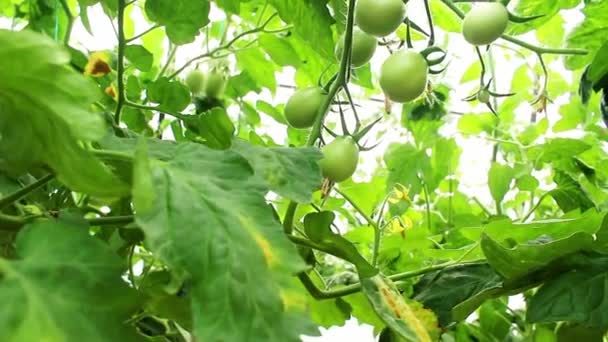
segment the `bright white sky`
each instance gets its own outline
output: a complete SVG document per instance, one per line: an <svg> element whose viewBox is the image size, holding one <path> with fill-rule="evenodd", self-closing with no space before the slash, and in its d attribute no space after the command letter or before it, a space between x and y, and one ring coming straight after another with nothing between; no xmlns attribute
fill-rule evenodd
<svg viewBox="0 0 608 342"><path fill-rule="evenodd" d="M459 117L452 115L446 118L447 124L441 129L445 135L454 137L463 150L458 176L461 183L460 190L477 197L489 208L493 208L492 200L487 186L487 176L493 146L484 138L465 138L457 132L456 125ZM454 87L450 109L457 112L485 112L482 107L471 108L471 104L459 100L469 95L478 84L473 82L463 86L457 86L463 73L476 58L473 48L458 35L451 34L448 53L449 67L443 75L432 77L435 83L446 83ZM81 46L90 51L101 50L112 50L117 44L115 35L108 18L102 13L99 6L89 8L89 17L93 33L93 37L85 30L80 21L76 22L72 37L72 44ZM401 107L395 104L392 115L378 129L385 132L382 137L382 143L374 150L364 154L355 177L356 181L365 181L382 160L382 154L388 145L394 142L406 142L407 132L399 126ZM303 342L370 342L375 341L371 326L361 325L352 318L344 326L327 329L321 328L322 336L317 338L303 337ZM518 57L513 57L513 53L503 49L510 58L505 59L501 50L494 54L498 67L495 81L499 92L509 92L510 83L514 70L524 62ZM365 100L359 91L358 102L364 106L358 112L362 118L378 117L383 111L383 104ZM201 41L181 47L176 57L176 65L180 65L195 55L199 54L202 46ZM274 98L268 91L259 94L249 94L252 99L262 99L270 103L278 104L286 100L290 95L291 90L279 88ZM278 142L285 141L286 137L284 128L277 129L277 123L262 115L263 123L262 131L269 134ZM409 14L417 18L425 18L421 0L411 0L408 5ZM372 71L377 75L383 60L388 56L385 49L380 48L372 61ZM134 10L132 17L136 22L135 32L140 32L149 27L138 10ZM292 84L293 69L286 68L282 74L277 76L279 84ZM568 20L568 28L572 28L573 22L581 21L581 14L576 10L569 10L565 16ZM531 109L527 104L517 109L518 119L528 122ZM568 81L572 74L563 69L561 63L552 63L549 68L560 72ZM561 98L548 108L548 113L557 113L557 106L567 102L568 98ZM220 10L212 9L211 21L221 20L225 17ZM515 296L510 302L515 308L523 304L521 298ZM533 42L536 37L532 34L526 34L523 39ZM440 45L447 37L440 32L437 40ZM0 20L0 27L9 27L10 21ZM554 116L549 118L552 123L559 119ZM239 108L231 108L231 114ZM356 89L351 89L357 95Z"/></svg>

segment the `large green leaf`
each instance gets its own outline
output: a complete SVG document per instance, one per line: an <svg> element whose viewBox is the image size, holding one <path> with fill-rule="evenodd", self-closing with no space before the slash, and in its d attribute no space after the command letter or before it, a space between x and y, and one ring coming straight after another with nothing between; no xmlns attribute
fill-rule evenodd
<svg viewBox="0 0 608 342"><path fill-rule="evenodd" d="M270 0L269 2L278 12L282 20L289 24L294 24L294 30L299 37L303 39L321 55L328 59L334 58L334 43L332 37L332 33L331 26L334 22L324 1L279 0Z"/></svg>
<svg viewBox="0 0 608 342"><path fill-rule="evenodd" d="M163 162L149 159L144 148L138 149L134 180L134 201L136 212L136 221L145 231L148 248L175 270L185 271L191 278L194 335L202 341L299 341L299 334L311 331L312 326L302 314L305 297L291 282L291 275L304 269L304 264L294 248L283 234L280 224L276 221L264 198L267 188L253 177L254 173L246 159L233 151L214 151L202 145L183 143L175 147L172 159Z"/></svg>
<svg viewBox="0 0 608 342"><path fill-rule="evenodd" d="M429 342L437 340L439 334L439 330L436 324L436 318L431 314L428 316L416 311L403 297L392 282L381 274L378 274L372 277L361 279L362 292L366 295L377 315L397 334L407 342Z"/></svg>
<svg viewBox="0 0 608 342"><path fill-rule="evenodd" d="M240 154L249 161L260 181L270 189L287 198L302 203L307 203L311 201L313 191L319 187L322 181L320 170L317 161L323 157L317 148L265 148L250 144L241 140L235 139L233 142L233 150Z"/></svg>
<svg viewBox="0 0 608 342"><path fill-rule="evenodd" d="M52 221L41 221L27 226L20 232L16 242L17 260L0 259L0 298L3 303L0 313L0 337L2 341L20 342L43 341L53 342L76 341L84 340L97 342L116 341L139 341L135 330L123 323L136 311L138 303L137 297L121 278L126 266L121 259L99 240L89 235L87 227Z"/></svg>
<svg viewBox="0 0 608 342"><path fill-rule="evenodd" d="M469 312L465 314L455 315L452 310L458 305L475 296L493 291L499 292L502 284L501 278L488 264L480 264L478 265L465 265L447 270L430 273L422 277L414 287L414 294L413 299L422 303L428 308L432 309L437 315L442 326L445 326L453 321L465 319Z"/></svg>
<svg viewBox="0 0 608 342"><path fill-rule="evenodd" d="M595 234L601 226L603 215L593 210L590 210L579 217L547 220L528 223L514 223L510 220L505 219L493 221L482 228L474 228L472 227L460 229L460 233L467 238L473 241L479 241L481 237L482 233L487 235L492 239L500 241L510 239L517 243L524 243L528 241L536 239L544 235L549 236L554 239L561 239L566 238L577 232L583 232L589 234Z"/></svg>
<svg viewBox="0 0 608 342"><path fill-rule="evenodd" d="M538 290L529 302L527 318L530 322L546 322L571 321L594 327L608 328L608 257L603 254L589 258L587 267L579 267L550 280Z"/></svg>
<svg viewBox="0 0 608 342"><path fill-rule="evenodd" d="M59 179L74 190L100 196L111 196L124 194L128 189L107 168L79 145L78 140L92 141L102 137L105 132L105 126L101 116L90 112L90 105L98 99L99 91L93 83L65 67L70 61L70 53L48 38L28 31L16 32L0 30L0 44L3 48L0 52L0 106L3 112L0 116L0 135L2 139L0 146L0 169L15 174L20 174L35 166L48 165L56 172Z"/></svg>
<svg viewBox="0 0 608 342"><path fill-rule="evenodd" d="M481 247L489 263L496 272L508 279L517 279L535 271L566 255L591 248L594 241L592 234L580 232L561 239L554 239L549 236L544 236L510 248L503 246L485 234L481 236Z"/></svg>
<svg viewBox="0 0 608 342"><path fill-rule="evenodd" d="M147 0L145 3L145 10L150 19L166 27L167 35L172 42L179 45L192 42L198 34L200 29L207 25L209 21L208 15L210 10L210 6L208 0L199 0L195 1L187 0L176 0L172 1L158 0Z"/></svg>
<svg viewBox="0 0 608 342"><path fill-rule="evenodd" d="M586 18L571 32L567 38L568 47L589 49L592 53L583 56L579 55L566 57L566 67L570 69L577 69L583 67L593 59L595 51L599 49L605 41L608 33L608 27L606 24L606 14L608 11L608 2L604 1L588 1L582 11Z"/></svg>
<svg viewBox="0 0 608 342"><path fill-rule="evenodd" d="M540 15L544 15L541 17L525 23L514 23L509 26L506 33L513 34L521 34L532 30L539 27L548 22L563 8L568 8L573 7L572 0L529 0L525 1L521 1L517 2L517 6L515 6L514 11L517 15L524 17Z"/></svg>

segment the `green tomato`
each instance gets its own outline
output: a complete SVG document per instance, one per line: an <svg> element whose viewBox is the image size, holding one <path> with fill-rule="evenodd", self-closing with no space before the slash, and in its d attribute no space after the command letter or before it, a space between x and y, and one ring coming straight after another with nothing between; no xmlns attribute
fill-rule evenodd
<svg viewBox="0 0 608 342"><path fill-rule="evenodd" d="M218 98L222 96L226 85L226 81L222 74L215 72L211 72L207 77L205 89L206 96L210 98Z"/></svg>
<svg viewBox="0 0 608 342"><path fill-rule="evenodd" d="M395 31L403 21L406 15L406 7L402 0L358 0L355 9L355 21L359 28L368 34L379 37L383 37L389 35Z"/></svg>
<svg viewBox="0 0 608 342"><path fill-rule="evenodd" d="M424 57L415 51L406 50L397 52L388 57L382 66L379 81L381 87L388 98L395 102L401 103L413 100L420 96L426 89L428 73L428 65Z"/></svg>
<svg viewBox="0 0 608 342"><path fill-rule="evenodd" d="M203 72L198 69L194 69L186 76L185 82L188 87L193 95L198 95L204 90L205 86L205 82L206 76Z"/></svg>
<svg viewBox="0 0 608 342"><path fill-rule="evenodd" d="M479 91L477 95L477 99L479 102L487 104L490 100L490 94L487 90L483 89Z"/></svg>
<svg viewBox="0 0 608 342"><path fill-rule="evenodd" d="M284 114L287 121L292 127L300 129L308 128L312 126L315 120L319 110L325 97L322 88L318 87L311 87L296 91L290 98L286 104L284 110Z"/></svg>
<svg viewBox="0 0 608 342"><path fill-rule="evenodd" d="M493 2L489 3L480 3L475 5L466 15L462 24L462 32L466 41L476 46L483 45L487 45L493 42L503 34L507 26L509 19L509 15L507 10L504 5L498 2Z"/></svg>
<svg viewBox="0 0 608 342"><path fill-rule="evenodd" d="M377 44L377 39L356 27L353 30L351 60L351 65L355 68L363 66L371 60L376 50ZM337 59L340 60L342 56L344 47L344 36L339 41L336 47L335 52Z"/></svg>
<svg viewBox="0 0 608 342"><path fill-rule="evenodd" d="M319 163L323 176L334 182L341 182L351 177L356 170L359 158L359 149L356 143L351 137L347 136L348 137L339 137L322 148L323 158Z"/></svg>

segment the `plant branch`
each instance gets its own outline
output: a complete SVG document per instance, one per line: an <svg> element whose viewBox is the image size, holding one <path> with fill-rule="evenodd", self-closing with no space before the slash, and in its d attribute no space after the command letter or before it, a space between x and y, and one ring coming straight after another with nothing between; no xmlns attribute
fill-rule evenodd
<svg viewBox="0 0 608 342"><path fill-rule="evenodd" d="M503 34L501 38L512 43L537 53L540 54L548 54L571 55L586 55L589 51L582 49L555 48L549 48L537 46L523 41L519 39L513 37L509 35ZM465 15L455 4L453 0L442 0L440 1L456 14L459 18L463 19Z"/></svg>
<svg viewBox="0 0 608 342"><path fill-rule="evenodd" d="M125 225L134 222L134 215L129 215L127 216L118 216L98 217L94 218L86 219L87 223L92 226L118 225Z"/></svg>
<svg viewBox="0 0 608 342"><path fill-rule="evenodd" d="M144 31L130 38L126 39L126 42L129 43L134 41L142 37L152 31L156 29L162 27L159 25L154 25Z"/></svg>
<svg viewBox="0 0 608 342"><path fill-rule="evenodd" d="M546 194L541 195L537 202L530 210L530 211L519 221L523 223L527 221L532 215L540 206L544 200L549 194L550 193L544 193Z"/></svg>
<svg viewBox="0 0 608 342"><path fill-rule="evenodd" d="M375 229L378 229L378 226L368 214L366 214L364 210L360 207L346 194L342 191L336 187L332 188L345 199L352 207L364 218L367 223Z"/></svg>
<svg viewBox="0 0 608 342"><path fill-rule="evenodd" d="M346 28L343 53L341 57L340 68L338 74L331 84L328 93L323 102L320 108L307 141L306 146L313 146L321 134L323 126L323 122L336 95L344 83L348 69L348 61L352 46L352 37L354 22L354 10L355 0L349 0L347 27ZM284 233L291 234L293 227L293 220L298 204L291 200L287 209L283 223Z"/></svg>
<svg viewBox="0 0 608 342"><path fill-rule="evenodd" d="M148 106L135 103L126 100L125 99L124 104L130 107L136 108L138 109L155 111L172 116L181 120L186 120L189 115L174 112L163 109L158 107L152 106Z"/></svg>
<svg viewBox="0 0 608 342"><path fill-rule="evenodd" d="M300 279L313 298L318 299L329 299L349 295L357 292L361 290L361 284L359 283L346 286L333 290L322 290L317 287L314 284L307 275L305 279L299 274ZM388 276L387 278L393 281L397 281L411 278L433 272L438 271L445 271L464 266L473 265L486 264L485 260L479 260L470 262L460 263L450 262L427 267L413 271L409 271Z"/></svg>
<svg viewBox="0 0 608 342"><path fill-rule="evenodd" d="M243 37L253 34L265 31L266 26L278 15L276 13L271 16L261 25L255 28L241 33L237 35L232 39L224 45L219 46L212 50L205 53L199 55L193 58L186 62L172 74L169 77L169 79L173 79L189 66L193 63L201 59L205 58L212 57L216 54L221 51L230 49L230 47Z"/></svg>
<svg viewBox="0 0 608 342"><path fill-rule="evenodd" d="M68 23L67 22L66 33L64 39L64 43L66 46L70 44L69 43L74 22L74 17L67 2L67 0L60 0L61 5L67 17Z"/></svg>
<svg viewBox="0 0 608 342"><path fill-rule="evenodd" d="M122 108L125 102L124 70L124 56L126 44L126 41L124 33L124 20L125 0L118 0L118 5L117 20L118 30L117 75L117 88L118 95L114 118L115 124L120 126L120 121Z"/></svg>
<svg viewBox="0 0 608 342"><path fill-rule="evenodd" d="M9 205L19 200L48 183L48 182L54 178L53 174L49 174L26 186L3 198L0 198L0 210L5 208Z"/></svg>

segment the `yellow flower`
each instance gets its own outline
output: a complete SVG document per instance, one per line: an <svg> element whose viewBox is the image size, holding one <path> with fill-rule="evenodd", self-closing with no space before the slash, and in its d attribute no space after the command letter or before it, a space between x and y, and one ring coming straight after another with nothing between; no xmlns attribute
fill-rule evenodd
<svg viewBox="0 0 608 342"><path fill-rule="evenodd" d="M405 232L410 229L414 226L413 222L409 217L404 215L404 216L400 217L396 217L391 220L388 226L389 233L394 234L401 234L404 238L405 236Z"/></svg>
<svg viewBox="0 0 608 342"><path fill-rule="evenodd" d="M115 100L117 100L117 91L113 84L112 84L107 87L106 87L104 91L106 95L110 96L111 97Z"/></svg>
<svg viewBox="0 0 608 342"><path fill-rule="evenodd" d="M404 186L400 184L396 184L391 193L388 199L389 202L393 204L399 203L401 201L410 201L410 199L408 195L409 193L409 189Z"/></svg>
<svg viewBox="0 0 608 342"><path fill-rule="evenodd" d="M109 56L104 52L93 52L90 56L84 71L85 75L89 75L95 77L101 77L110 73L112 70L109 64L110 60Z"/></svg>

